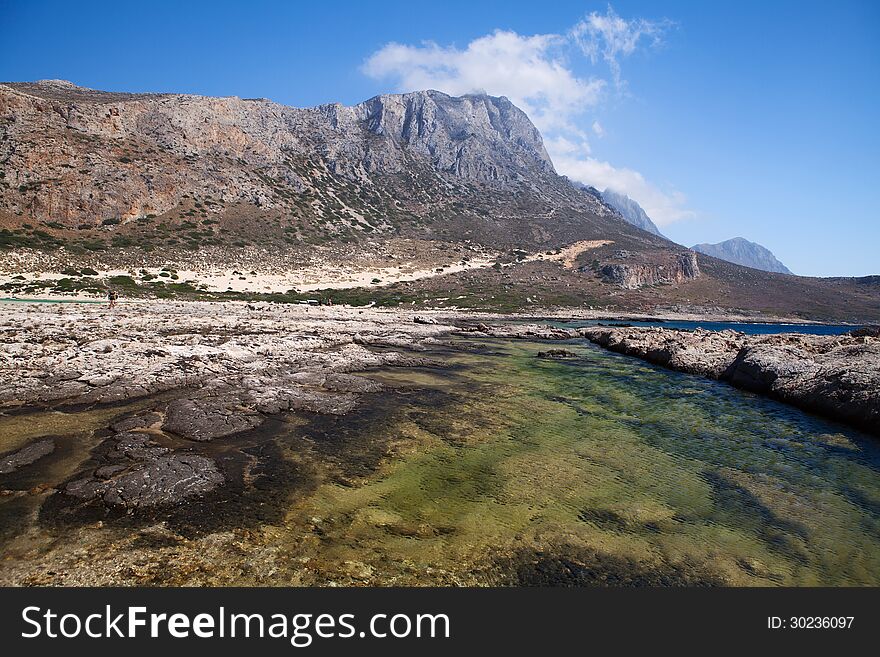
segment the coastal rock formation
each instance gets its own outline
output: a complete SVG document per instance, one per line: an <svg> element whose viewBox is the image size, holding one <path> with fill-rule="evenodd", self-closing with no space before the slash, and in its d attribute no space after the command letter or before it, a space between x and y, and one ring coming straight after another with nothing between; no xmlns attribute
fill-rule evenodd
<svg viewBox="0 0 880 657"><path fill-rule="evenodd" d="M807 410L859 426L875 433L880 433L880 339L862 335L826 336L799 334L751 336L731 331L683 331L655 328L618 328L591 327L578 330L580 334L593 342L611 350L640 358L672 369L722 380L751 391L768 395Z"/></svg>
<svg viewBox="0 0 880 657"><path fill-rule="evenodd" d="M237 467L227 459L216 462L209 441L247 441L269 418L288 413L341 416L354 410L362 396L383 391L382 384L353 372L380 366L437 366L442 364L410 352L422 349L421 342L446 334L453 328L438 322L424 325L413 321L414 315L363 309L269 305L258 308L241 303L141 303L134 307L119 307L111 313L95 305L4 305L5 316L0 323L0 407L32 406L69 407L101 405L162 392L141 410L114 420L81 469L56 489L47 516L73 518L80 512L121 510L139 517L151 517L152 510L166 511L224 487L222 494L230 495L259 476L260 450L253 456L241 450ZM40 439L0 458L0 474L7 474L32 463L55 450L53 439Z"/></svg>
<svg viewBox="0 0 880 657"><path fill-rule="evenodd" d="M158 427L162 421L162 413L148 410L123 419L111 426L112 433L93 451L93 459L86 468L61 487L60 495L67 500L78 500L84 505L98 504L109 509L123 509L129 512L175 506L187 500L205 495L223 484L224 478L212 458L163 445L158 442Z"/></svg>
<svg viewBox="0 0 880 657"><path fill-rule="evenodd" d="M243 304L163 303L120 306L110 314L93 304L6 306L0 325L0 407L33 404L106 404L183 388L188 393L171 404L164 420L166 430L191 440L207 440L253 428L262 422L262 415L296 410L339 415L352 410L359 395L380 390L381 386L352 373L385 364L403 367L439 365L435 361L411 353L422 348L419 341L447 333L451 327L440 324L416 324L409 315L401 325L395 316L373 310L292 306L269 306L255 314ZM156 423L156 416L147 414L126 420L115 429L125 431Z"/></svg>
<svg viewBox="0 0 880 657"><path fill-rule="evenodd" d="M635 289L649 285L664 284L675 284L698 278L701 275L696 255L692 250L675 254L662 264L650 263L614 263L601 265L598 270L604 280L626 289Z"/></svg>
<svg viewBox="0 0 880 657"><path fill-rule="evenodd" d="M264 421L262 417L236 403L229 403L217 398L205 398L196 400L186 399L175 400L168 405L162 429L169 432L194 441L207 441L248 430L260 425Z"/></svg>
<svg viewBox="0 0 880 657"><path fill-rule="evenodd" d="M223 483L223 477L212 460L203 456L181 453L146 460L103 481L97 474L110 474L106 467L91 477L72 482L65 487L64 492L68 495L86 500L99 499L108 506L129 509L162 507L177 504L189 498L200 496L212 491Z"/></svg>

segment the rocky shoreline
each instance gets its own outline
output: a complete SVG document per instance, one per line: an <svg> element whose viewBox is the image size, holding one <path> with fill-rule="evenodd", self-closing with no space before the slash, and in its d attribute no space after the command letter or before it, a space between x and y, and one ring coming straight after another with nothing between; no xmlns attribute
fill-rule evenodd
<svg viewBox="0 0 880 657"><path fill-rule="evenodd" d="M856 329L845 335L814 335L794 333L767 335L749 335L734 331L682 330L651 327L588 327L572 329L539 325L492 327L480 323L470 331L498 337L558 340L585 338L604 348L674 370L727 382L737 387L774 398L805 410L850 424L880 436L880 330L873 328Z"/></svg>
<svg viewBox="0 0 880 657"><path fill-rule="evenodd" d="M733 331L716 332L697 330L692 332L657 329L602 329L586 331L583 335L600 346L677 370L725 381L737 387L769 396L811 412L852 424L880 435L880 331L868 329L856 330L844 336L824 336L800 334L749 336Z"/></svg>
<svg viewBox="0 0 880 657"><path fill-rule="evenodd" d="M717 379L877 433L880 422L880 341L876 330L862 330L839 336L792 334L749 336L732 331L686 331L658 328L605 327L561 328L545 325L512 323L488 325L469 315L361 308L232 303L145 302L117 307L112 313L98 305L3 305L0 328L0 414L27 413L29 409L89 409L149 400L144 407L115 421L99 434L100 440L87 462L58 489L69 513L87 508L128 513L160 509L209 495L235 474L224 473L211 449L211 443L260 431L264 423L287 413L344 417L384 387L356 372L379 367L443 367L447 364L425 354L429 348L446 345L450 335L558 341L584 339L611 350L683 372ZM57 447L50 436L22 441L11 435L0 443L0 473L10 475L50 457ZM539 354L546 358L569 358L567 350L553 349Z"/></svg>
<svg viewBox="0 0 880 657"><path fill-rule="evenodd" d="M110 312L102 305L5 305L0 320L0 413L18 413L36 409L85 409L126 404L139 399L154 400L143 410L110 425L84 468L59 488L66 507L79 505L128 512L162 508L206 495L223 485L225 476L210 453L199 447L223 438L257 431L266 420L296 411L341 417L354 409L365 395L382 391L382 385L352 372L383 366L441 366L418 353L454 328L403 313L363 309L232 303L154 303L122 305ZM53 453L54 442L42 439L21 444L13 435L0 443L0 473L11 474Z"/></svg>
<svg viewBox="0 0 880 657"><path fill-rule="evenodd" d="M588 569L644 578L683 576L689 583L741 572L642 561L611 561L603 549L594 559L582 544L557 543L557 536L650 529L651 536L676 513L634 496L635 514L622 514L615 466L637 481L658 464L636 433L668 439L671 452L697 456L683 459L711 502L713 491L741 490L749 510L759 495L776 495L762 481L726 467L720 475L700 465L699 450L734 445L731 463L738 463L745 444L756 446L752 457L763 463L776 429L748 418L778 418L781 430L795 426L788 464L813 474L812 467L872 447L870 438L763 402L771 413L755 415L738 393L703 381L685 380L598 350L600 346L676 369L733 383L868 428L876 419L880 341L872 330L839 336L800 335L748 336L739 333L597 326L566 328L508 317L446 312L273 304L145 301L108 308L94 304L0 304L0 546L4 552L0 581L16 585L101 584L423 584L547 583L529 546L566 564L574 557ZM536 489L548 485L566 500L573 481L588 496L607 474L607 500L583 507L545 541L547 527L531 517ZM494 523L506 529L511 518L527 529L525 565L518 565L520 540L500 549ZM686 396L693 407L682 424L654 393ZM617 465L584 471L583 448L599 459L614 455ZM448 564L435 558L437 545L459 546ZM489 530L471 533L468 517L479 517ZM514 502L499 508L494 489ZM386 555L409 555L391 568ZM548 461L533 463L535 443ZM706 398L685 394L712 390ZM486 467L496 456L504 466Z"/></svg>

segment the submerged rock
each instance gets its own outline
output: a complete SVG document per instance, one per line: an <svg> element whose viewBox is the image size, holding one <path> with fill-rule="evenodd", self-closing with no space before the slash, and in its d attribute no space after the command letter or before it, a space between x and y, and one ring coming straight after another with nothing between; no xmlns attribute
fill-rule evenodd
<svg viewBox="0 0 880 657"><path fill-rule="evenodd" d="M242 408L238 404L215 397L198 399L181 399L172 401L167 407L165 420L161 429L191 440L198 441L207 441L252 429L262 424L263 420L261 416Z"/></svg>
<svg viewBox="0 0 880 657"><path fill-rule="evenodd" d="M181 453L176 453L140 463L113 476L112 471L102 467L101 474L109 477L105 479L89 477L69 483L63 491L69 495L83 499L100 498L107 506L127 508L151 508L176 504L189 498L211 492L223 483L224 479L213 460L204 456Z"/></svg>
<svg viewBox="0 0 880 657"><path fill-rule="evenodd" d="M153 411L149 411L124 418L110 425L115 432L123 432L151 426L159 422L162 418L160 414Z"/></svg>
<svg viewBox="0 0 880 657"><path fill-rule="evenodd" d="M538 358L549 359L565 359L577 357L577 354L571 351L564 349L551 349L544 351L540 351L536 354Z"/></svg>
<svg viewBox="0 0 880 657"><path fill-rule="evenodd" d="M43 457L53 452L55 448L54 440L50 439L43 439L29 444L15 452L0 456L0 474L8 474L14 472L20 468L31 464Z"/></svg>
<svg viewBox="0 0 880 657"><path fill-rule="evenodd" d="M171 450L160 446L147 435L142 433L127 432L123 432L114 437L115 444L112 450L108 453L108 457L112 459L117 458L125 458L138 461L155 459L169 452Z"/></svg>

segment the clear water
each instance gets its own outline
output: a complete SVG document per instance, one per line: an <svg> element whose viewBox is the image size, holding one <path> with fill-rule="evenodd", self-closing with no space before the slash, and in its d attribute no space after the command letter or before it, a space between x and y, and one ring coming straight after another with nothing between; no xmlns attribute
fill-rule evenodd
<svg viewBox="0 0 880 657"><path fill-rule="evenodd" d="M251 466L250 487L198 516L213 521L208 529L168 514L165 524L172 536L157 543L143 539L144 527L120 522L57 524L38 519L34 510L50 494L0 497L0 517L32 518L15 525L1 548L0 581L7 583L69 583L74 575L90 583L195 584L416 585L569 584L880 585L880 445L876 438L717 382L671 372L576 341L565 345L579 356L562 362L536 357L547 344L485 340L474 350L441 350L436 354L455 365L448 370L394 368L367 373L390 388L347 418L290 417L267 433L193 446L225 459L244 449L251 458L271 458L287 468ZM44 476L69 475L97 439L86 437L108 417L89 411L64 415L64 427L47 414L37 415L28 435L50 432L69 434L77 447ZM22 430L21 419L0 417L0 433Z"/></svg>
<svg viewBox="0 0 880 657"><path fill-rule="evenodd" d="M750 335L758 335L786 333L800 333L820 335L841 335L859 327L851 325L817 324L752 323L738 322L690 321L668 321L658 322L622 320L618 322L610 320L580 320L563 322L547 322L559 326L574 328L589 326L606 325L612 326L624 324L639 327L657 327L673 329L692 330L699 328L714 331L731 330L740 332Z"/></svg>

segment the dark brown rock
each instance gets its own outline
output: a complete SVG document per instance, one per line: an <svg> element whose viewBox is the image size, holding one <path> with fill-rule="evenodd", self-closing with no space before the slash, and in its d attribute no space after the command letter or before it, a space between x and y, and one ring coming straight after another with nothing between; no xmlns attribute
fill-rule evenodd
<svg viewBox="0 0 880 657"><path fill-rule="evenodd" d="M263 422L262 416L239 407L238 402L230 402L217 397L209 397L198 399L181 399L172 401L167 407L165 420L162 426L163 430L194 441L207 441L253 429Z"/></svg>
<svg viewBox="0 0 880 657"><path fill-rule="evenodd" d="M14 472L20 468L31 464L43 457L53 452L55 448L54 440L50 439L44 439L33 442L18 450L0 457L0 474L8 474Z"/></svg>
<svg viewBox="0 0 880 657"><path fill-rule="evenodd" d="M99 498L106 506L130 509L172 506L190 498L203 495L212 491L222 484L224 479L213 460L204 456L181 453L175 453L152 460L142 462L115 475L106 468L101 468L101 475L110 477L105 479L89 477L69 483L64 490L66 494L83 499Z"/></svg>

